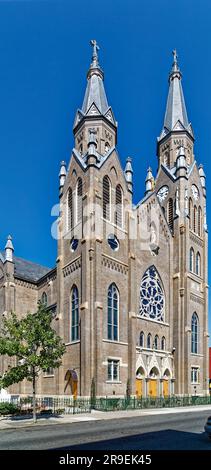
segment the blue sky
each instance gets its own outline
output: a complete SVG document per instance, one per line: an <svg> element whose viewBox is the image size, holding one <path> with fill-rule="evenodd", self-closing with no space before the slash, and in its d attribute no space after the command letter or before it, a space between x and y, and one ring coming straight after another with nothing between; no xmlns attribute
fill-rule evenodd
<svg viewBox="0 0 211 470"><path fill-rule="evenodd" d="M198 163L203 163L207 176L207 181L211 181L211 90L210 86L211 60L210 48L211 44L211 1L179 0L172 2L168 0L81 0L77 2L70 0L15 0L0 1L0 172L1 176L0 193L1 208L0 229L0 249L4 248L6 237L10 232L13 236L16 255L50 266L54 266L56 255L56 243L51 237L51 208L58 200L58 173L60 160L69 160L73 143L72 126L76 109L81 106L86 84L86 74L91 58L90 39L96 38L100 46L100 62L105 74L105 85L108 98L118 122L118 147L123 166L128 155L133 157L135 194L134 203L143 196L146 170L150 164L155 174L157 168L156 139L162 127L168 87L168 75L172 62L172 51L176 46L179 57L179 64L183 74L183 87L189 119L192 123L196 138L195 153ZM211 209L209 183L208 185L208 223Z"/></svg>

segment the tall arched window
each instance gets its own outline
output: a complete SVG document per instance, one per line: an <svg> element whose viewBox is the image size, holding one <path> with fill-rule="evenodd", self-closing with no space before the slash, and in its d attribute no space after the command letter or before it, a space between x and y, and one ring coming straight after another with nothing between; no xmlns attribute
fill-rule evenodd
<svg viewBox="0 0 211 470"><path fill-rule="evenodd" d="M196 233L197 216L197 208L198 207L194 206L193 215L193 231Z"/></svg>
<svg viewBox="0 0 211 470"><path fill-rule="evenodd" d="M72 190L73 189L69 188L67 198L67 229L70 230L73 228L74 221L73 206L73 195Z"/></svg>
<svg viewBox="0 0 211 470"><path fill-rule="evenodd" d="M201 274L201 257L199 252L197 252L196 257L196 273L199 277Z"/></svg>
<svg viewBox="0 0 211 470"><path fill-rule="evenodd" d="M79 301L78 288L75 286L73 286L71 293L71 341L75 341L79 339Z"/></svg>
<svg viewBox="0 0 211 470"><path fill-rule="evenodd" d="M194 250L191 246L189 258L189 266L190 272L194 272L194 265L195 263L194 260L195 262L194 257L195 257L194 254Z"/></svg>
<svg viewBox="0 0 211 470"><path fill-rule="evenodd" d="M199 323L197 315L195 311L193 315L192 314L191 329L191 353L195 353L196 354L198 353L199 335Z"/></svg>
<svg viewBox="0 0 211 470"><path fill-rule="evenodd" d="M173 200L171 197L168 202L167 209L167 218L170 229L173 230Z"/></svg>
<svg viewBox="0 0 211 470"><path fill-rule="evenodd" d="M150 349L151 349L151 334L149 333L147 337L147 348Z"/></svg>
<svg viewBox="0 0 211 470"><path fill-rule="evenodd" d="M115 214L115 224L119 226L120 227L122 227L123 223L123 195L121 186L118 184L116 188L116 196L115 201L116 205Z"/></svg>
<svg viewBox="0 0 211 470"><path fill-rule="evenodd" d="M43 305L47 306L48 301L46 292L43 292L41 297L41 301Z"/></svg>
<svg viewBox="0 0 211 470"><path fill-rule="evenodd" d="M80 223L82 220L82 179L80 178L79 177L77 181L76 192L76 211L77 223Z"/></svg>
<svg viewBox="0 0 211 470"><path fill-rule="evenodd" d="M164 335L161 340L161 350L165 350L166 348L166 341Z"/></svg>
<svg viewBox="0 0 211 470"><path fill-rule="evenodd" d="M111 212L110 206L111 202L111 198L110 194L111 190L110 180L109 180L108 176L104 176L103 181L103 218L107 219L105 220L110 220L111 216L110 212Z"/></svg>
<svg viewBox="0 0 211 470"><path fill-rule="evenodd" d="M193 227L193 223L192 219L193 215L193 205L192 200L193 199L189 198L189 228L192 229Z"/></svg>
<svg viewBox="0 0 211 470"><path fill-rule="evenodd" d="M200 206L199 205L198 212L198 235L201 236L201 231L202 233L201 227L202 211Z"/></svg>
<svg viewBox="0 0 211 470"><path fill-rule="evenodd" d="M139 339L139 345L140 347L144 347L144 333L143 330L140 334Z"/></svg>
<svg viewBox="0 0 211 470"><path fill-rule="evenodd" d="M119 312L119 295L118 290L115 284L114 283L109 286L107 300L107 335L109 340L118 341L118 334Z"/></svg>
<svg viewBox="0 0 211 470"><path fill-rule="evenodd" d="M154 341L154 347L157 351L158 347L159 339L158 335L156 335Z"/></svg>

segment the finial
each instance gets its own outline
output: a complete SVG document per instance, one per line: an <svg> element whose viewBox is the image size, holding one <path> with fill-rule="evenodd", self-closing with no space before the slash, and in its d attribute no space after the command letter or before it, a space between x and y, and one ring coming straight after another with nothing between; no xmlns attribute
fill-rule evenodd
<svg viewBox="0 0 211 470"><path fill-rule="evenodd" d="M125 171L124 169L125 174L125 178L127 182L129 191L130 191L132 195L133 191L133 174L132 163L132 159L131 157L127 157L126 162Z"/></svg>
<svg viewBox="0 0 211 470"><path fill-rule="evenodd" d="M67 171L66 168L66 163L65 161L61 161L60 165L59 180L59 190L60 196L61 196L63 192L63 188L65 183Z"/></svg>
<svg viewBox="0 0 211 470"><path fill-rule="evenodd" d="M97 66L98 64L98 52L100 48L99 47L96 40L91 40L90 43L93 48L92 59L92 66Z"/></svg>
<svg viewBox="0 0 211 470"><path fill-rule="evenodd" d="M176 49L175 48L172 52L174 59L174 64L177 64L177 61L178 57Z"/></svg>
<svg viewBox="0 0 211 470"><path fill-rule="evenodd" d="M181 74L178 64L178 55L176 50L175 48L172 52L173 56L173 61L172 68L170 74L170 78L175 77L174 73L177 73L177 77L178 76L178 74L180 79L182 75Z"/></svg>

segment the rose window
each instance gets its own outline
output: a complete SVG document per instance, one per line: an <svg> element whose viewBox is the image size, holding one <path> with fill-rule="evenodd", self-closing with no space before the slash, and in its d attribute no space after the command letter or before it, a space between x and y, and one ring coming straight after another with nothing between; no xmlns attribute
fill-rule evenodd
<svg viewBox="0 0 211 470"><path fill-rule="evenodd" d="M139 314L143 317L159 321L164 321L164 294L159 276L154 266L151 266L145 273L142 279L140 293L140 309Z"/></svg>

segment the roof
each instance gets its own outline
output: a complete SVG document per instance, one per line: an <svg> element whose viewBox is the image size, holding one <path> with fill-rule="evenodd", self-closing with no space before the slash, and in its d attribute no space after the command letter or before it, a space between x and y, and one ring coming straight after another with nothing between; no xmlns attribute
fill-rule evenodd
<svg viewBox="0 0 211 470"><path fill-rule="evenodd" d="M52 270L52 268L45 267L39 264L14 256L13 255L14 269L14 275L17 277L34 282L36 282ZM0 252L0 258L4 263L5 261L5 254L4 252Z"/></svg>
<svg viewBox="0 0 211 470"><path fill-rule="evenodd" d="M27 260L20 258L14 256L13 258L15 266L15 270L14 272L15 276L23 278L27 280L36 282L37 281L49 272L51 271L51 269Z"/></svg>

